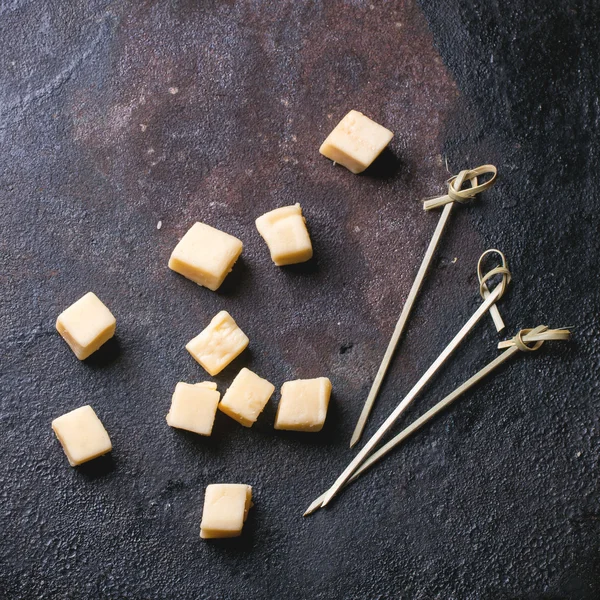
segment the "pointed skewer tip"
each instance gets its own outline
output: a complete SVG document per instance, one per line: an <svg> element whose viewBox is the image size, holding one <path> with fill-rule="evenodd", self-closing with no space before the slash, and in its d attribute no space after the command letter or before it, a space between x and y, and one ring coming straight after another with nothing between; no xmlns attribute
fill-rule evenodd
<svg viewBox="0 0 600 600"><path fill-rule="evenodd" d="M321 498L319 498L313 502L304 513L303 516L308 516L317 511L322 506L321 502Z"/></svg>

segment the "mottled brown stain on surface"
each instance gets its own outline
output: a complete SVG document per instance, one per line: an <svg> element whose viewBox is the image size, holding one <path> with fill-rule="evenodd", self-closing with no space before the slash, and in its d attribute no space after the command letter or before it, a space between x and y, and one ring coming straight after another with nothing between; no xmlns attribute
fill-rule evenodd
<svg viewBox="0 0 600 600"><path fill-rule="evenodd" d="M440 188L447 176L441 152L445 122L458 94L435 49L425 21L414 1L376 5L359 2L337 3L223 3L207 8L144 4L121 16L105 60L111 76L75 91L71 98L73 137L98 172L126 198L127 210L149 212L162 220L160 260L164 263L172 246L194 220L203 220L241 237L246 245L237 296L238 312L265 303L260 326L270 333L262 343L276 348L293 376L334 370L343 380L350 380L352 392L362 394L373 373L414 276L437 216L423 214L419 200ZM343 115L354 107L396 132L389 149L366 174L355 176L319 155L318 146ZM295 202L302 204L315 246L315 260L307 267L279 270L272 267L252 222L268 209ZM150 277L161 282L172 276L159 265ZM339 356L339 347L345 340L354 343L352 351Z"/></svg>

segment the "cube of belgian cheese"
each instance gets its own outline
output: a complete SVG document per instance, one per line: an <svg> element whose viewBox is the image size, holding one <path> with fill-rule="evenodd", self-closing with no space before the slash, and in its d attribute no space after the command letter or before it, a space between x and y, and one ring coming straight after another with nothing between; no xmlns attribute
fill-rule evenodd
<svg viewBox="0 0 600 600"><path fill-rule="evenodd" d="M325 377L312 379L288 381L284 383L281 389L281 397L278 407L275 423L275 429L282 430L290 430L312 432L317 432L321 430L325 421L332 387L329 379Z"/></svg>
<svg viewBox="0 0 600 600"><path fill-rule="evenodd" d="M58 317L56 323L56 329L73 351L78 359L83 360L97 350L114 335L116 327L116 319L109 310L94 293L89 292L61 313Z"/></svg>
<svg viewBox="0 0 600 600"><path fill-rule="evenodd" d="M329 135L319 149L320 153L347 168L355 174L362 172L373 162L390 142L394 133L357 111L351 110L340 122Z"/></svg>
<svg viewBox="0 0 600 600"><path fill-rule="evenodd" d="M278 208L263 215L256 220L256 227L268 246L273 262L278 266L282 266L304 262L310 259L313 255L311 240L306 227L305 219L302 215L300 203L295 205Z"/></svg>
<svg viewBox="0 0 600 600"><path fill-rule="evenodd" d="M168 266L173 270L200 285L214 291L219 288L244 249L241 241L233 236L205 224L196 222L188 231L176 246L171 255Z"/></svg>
<svg viewBox="0 0 600 600"><path fill-rule="evenodd" d="M205 382L194 384L179 382L173 395L170 409L165 419L169 426L190 431L205 436L211 435L220 396L215 382Z"/></svg>
<svg viewBox="0 0 600 600"><path fill-rule="evenodd" d="M200 537L204 539L237 537L241 534L243 526L252 505L252 486L241 484L210 484L206 489L200 532Z"/></svg>
<svg viewBox="0 0 600 600"><path fill-rule="evenodd" d="M76 466L112 451L112 445L107 432L91 406L86 405L63 415L53 420L51 425L54 432L62 446L71 466Z"/></svg>
<svg viewBox="0 0 600 600"><path fill-rule="evenodd" d="M186 349L203 368L212 376L216 375L240 354L249 345L249 339L237 325L233 318L225 311L221 311L214 317L206 328L186 345Z"/></svg>
<svg viewBox="0 0 600 600"><path fill-rule="evenodd" d="M233 381L231 385L224 395L218 407L223 412L244 426L251 427L262 411L275 390L274 385L259 376L247 368L243 368Z"/></svg>

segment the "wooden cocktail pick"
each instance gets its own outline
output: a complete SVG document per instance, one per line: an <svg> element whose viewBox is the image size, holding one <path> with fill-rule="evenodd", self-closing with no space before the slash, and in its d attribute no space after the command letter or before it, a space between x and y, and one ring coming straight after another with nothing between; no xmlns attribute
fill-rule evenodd
<svg viewBox="0 0 600 600"><path fill-rule="evenodd" d="M350 444L351 448L359 441L384 378L407 322L411 311L445 227L455 202L465 203L474 198L479 193L489 188L496 181L497 169L492 165L484 165L475 169L462 171L448 181L448 194L424 202L424 210L430 210L444 205L442 213L403 308L373 383L358 420ZM497 308L494 304L490 312L498 331L504 330L504 324ZM478 184L478 175L491 174L491 178L482 184ZM486 285L484 289L486 296L490 293ZM468 181L470 187L462 189Z"/></svg>
<svg viewBox="0 0 600 600"><path fill-rule="evenodd" d="M471 388L520 351L529 352L538 350L545 341L554 340L567 340L570 336L570 331L566 329L550 329L546 326L539 326L534 329L523 329L513 338L499 344L498 349L508 348L504 352L447 396L369 457L353 474L348 480L345 485L355 480L368 469L380 460L393 449L417 431ZM305 517L320 508L326 496L326 492L314 501L304 514Z"/></svg>
<svg viewBox="0 0 600 600"><path fill-rule="evenodd" d="M483 287L491 278L497 275L502 275L502 280L489 295L420 379L367 443L338 478L327 492L321 504L323 507L333 498L354 472L367 457L393 425L398 418L410 404L483 316L487 313L494 304L504 293L511 278L505 256L498 250L488 250L482 257L492 252L496 252L501 257L502 265L491 270L480 279L480 294L484 294Z"/></svg>

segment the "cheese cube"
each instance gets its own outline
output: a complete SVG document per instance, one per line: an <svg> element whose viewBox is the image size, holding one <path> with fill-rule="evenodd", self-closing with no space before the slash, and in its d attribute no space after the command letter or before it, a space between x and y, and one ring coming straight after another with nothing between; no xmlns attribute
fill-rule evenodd
<svg viewBox="0 0 600 600"><path fill-rule="evenodd" d="M276 266L280 266L304 262L310 259L313 255L312 245L301 210L300 203L292 206L282 207L271 211L258 218L255 223L260 234L264 239L270 251L271 257Z"/></svg>
<svg viewBox="0 0 600 600"><path fill-rule="evenodd" d="M86 405L63 415L53 420L51 425L54 432L62 446L71 466L76 466L112 451L112 445L107 432L91 406Z"/></svg>
<svg viewBox="0 0 600 600"><path fill-rule="evenodd" d="M206 489L200 532L200 537L204 539L219 538L228 538L240 536L249 511L252 505L252 486L241 484L210 484Z"/></svg>
<svg viewBox="0 0 600 600"><path fill-rule="evenodd" d="M340 122L329 135L319 149L320 153L332 160L344 166L356 174L365 170L374 161L393 138L394 133L357 111L351 110Z"/></svg>
<svg viewBox="0 0 600 600"><path fill-rule="evenodd" d="M214 317L206 328L186 345L186 349L203 368L212 376L216 375L240 354L249 345L249 339L237 325L233 318L225 311L221 311Z"/></svg>
<svg viewBox="0 0 600 600"><path fill-rule="evenodd" d="M263 410L268 401L274 392L275 388L270 382L262 378L247 368L243 368L233 381L223 398L218 407L223 412L244 426L251 427Z"/></svg>
<svg viewBox="0 0 600 600"><path fill-rule="evenodd" d="M56 323L56 329L73 351L78 359L83 360L97 350L114 335L116 327L116 319L109 310L94 293L89 292L61 313L58 317Z"/></svg>
<svg viewBox="0 0 600 600"><path fill-rule="evenodd" d="M329 379L324 377L314 379L290 381L284 383L281 389L281 397L278 408L275 423L275 429L282 430L290 430L316 432L321 430L325 421L332 387Z"/></svg>
<svg viewBox="0 0 600 600"><path fill-rule="evenodd" d="M194 384L179 382L172 397L172 403L166 419L169 426L190 431L205 436L211 435L220 396L215 382L205 382Z"/></svg>
<svg viewBox="0 0 600 600"><path fill-rule="evenodd" d="M172 253L168 264L169 268L202 286L214 291L218 289L242 252L243 246L242 242L233 236L205 224L196 222L188 231L176 246Z"/></svg>

